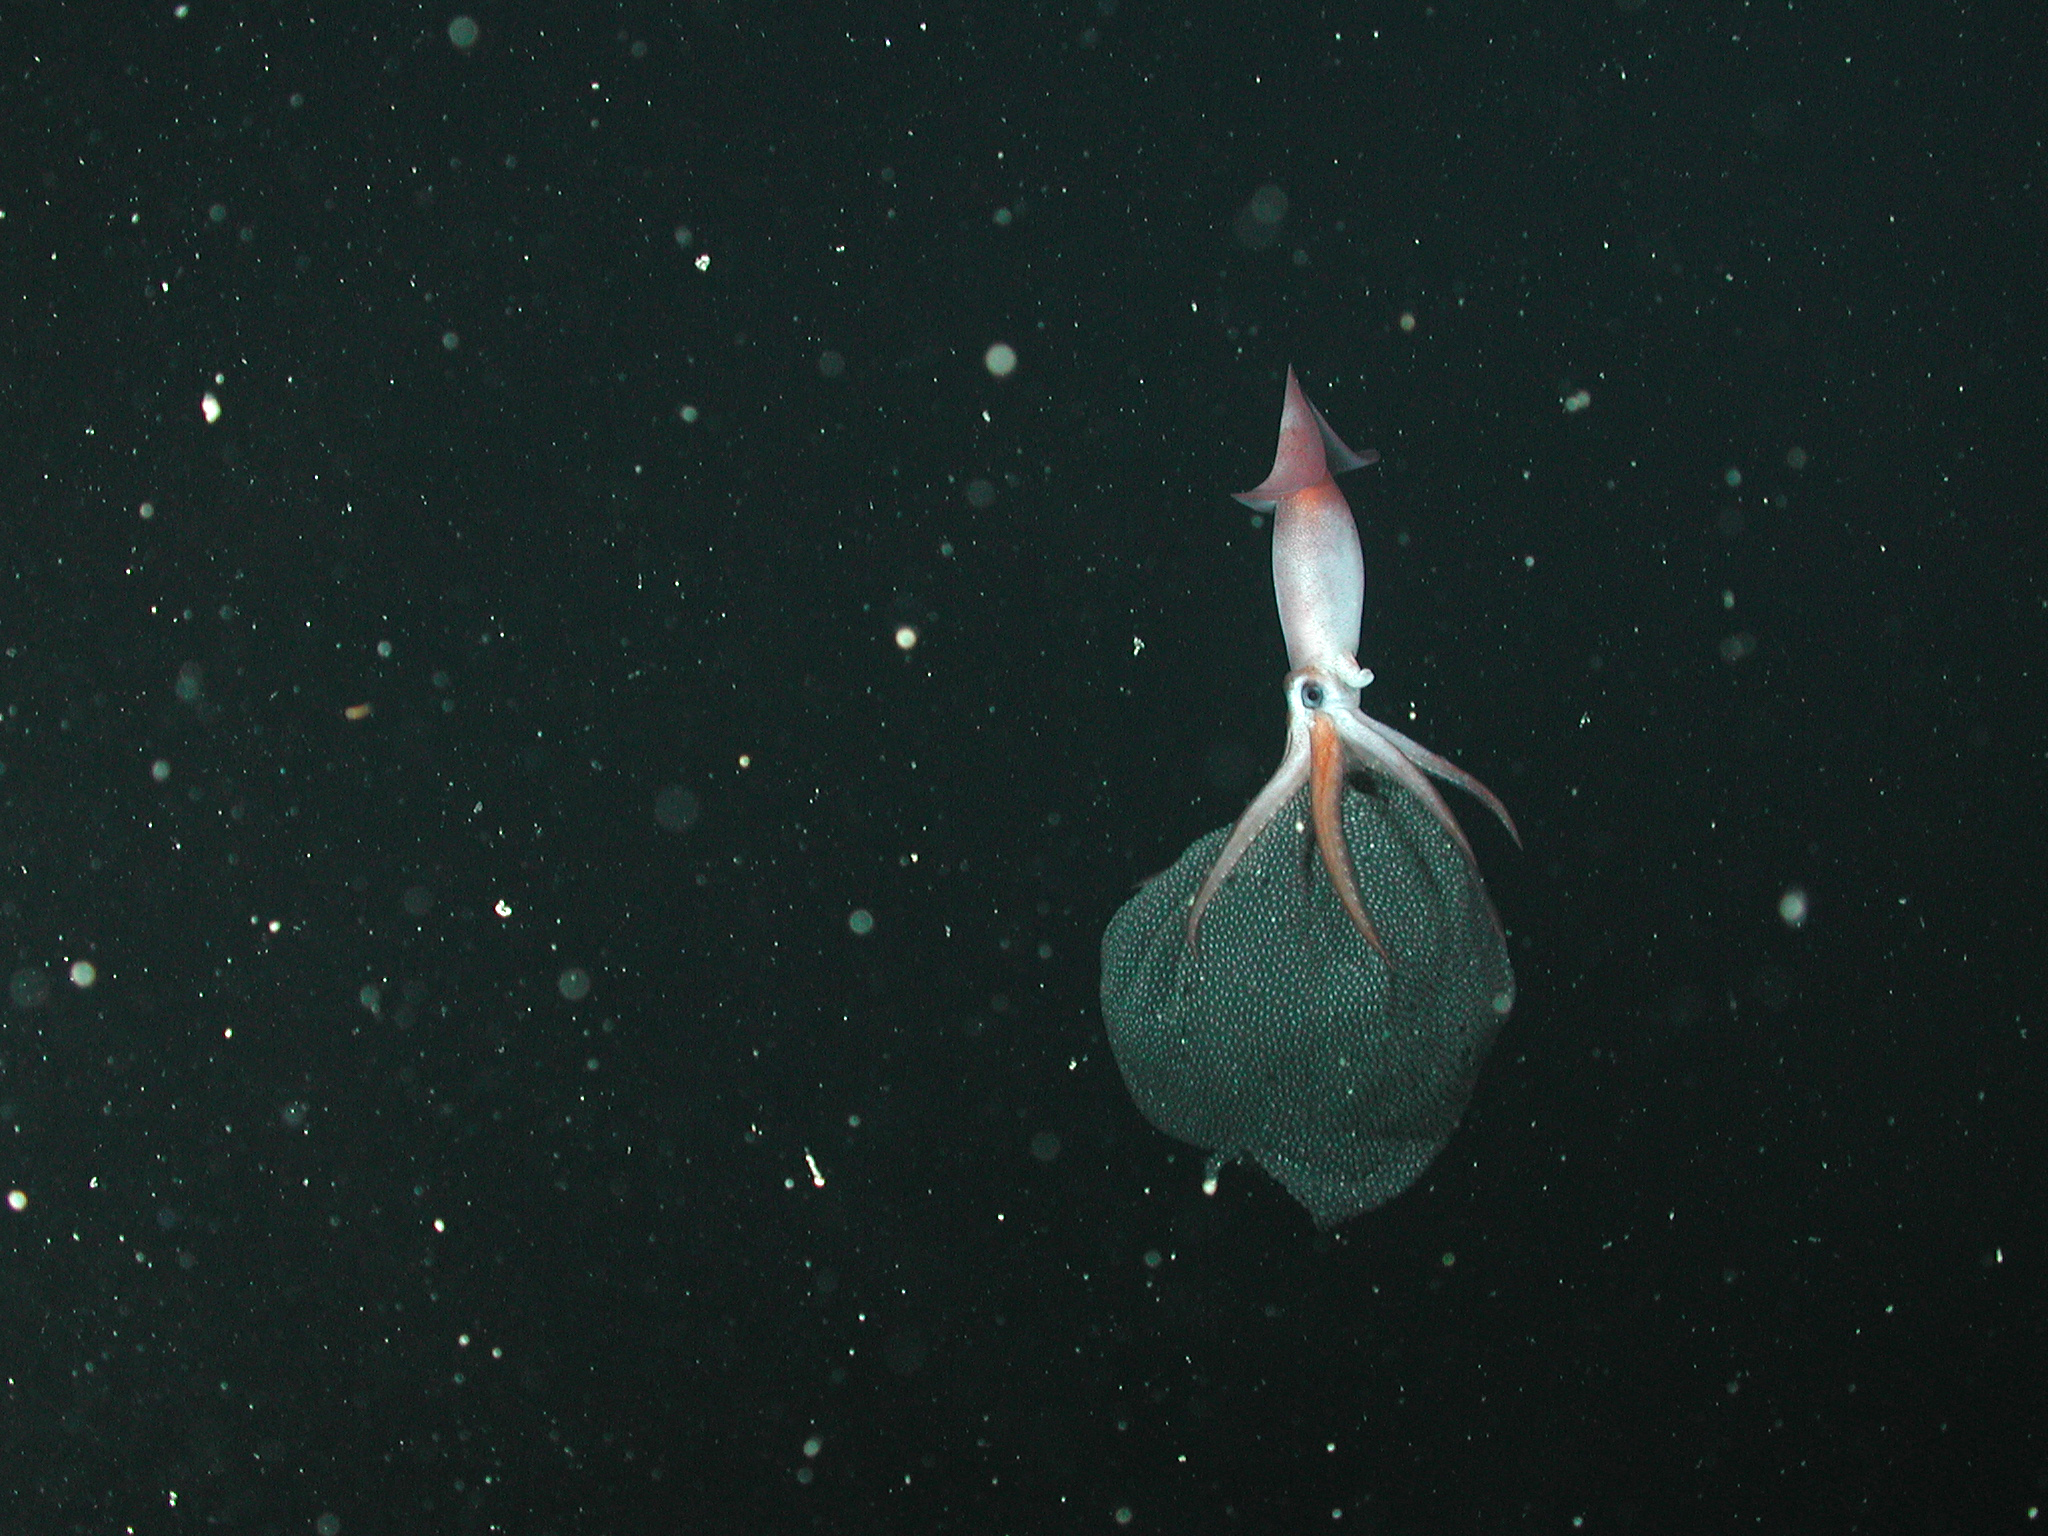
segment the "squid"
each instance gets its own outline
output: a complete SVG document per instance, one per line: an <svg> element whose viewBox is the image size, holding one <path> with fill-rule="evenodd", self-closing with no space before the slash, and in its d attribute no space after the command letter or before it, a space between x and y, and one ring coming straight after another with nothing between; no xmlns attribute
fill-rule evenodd
<svg viewBox="0 0 2048 1536"><path fill-rule="evenodd" d="M1353 514L1334 476L1377 462L1378 454L1350 450L1304 394L1290 366L1273 469L1261 484L1234 497L1249 508L1273 515L1272 563L1278 611L1291 669L1284 682L1288 713L1287 741L1279 768L1241 814L1189 906L1186 943L1195 949L1204 912L1259 834L1307 784L1314 841L1333 891L1365 943L1391 968L1394 963L1363 902L1342 819L1342 797L1348 774L1355 769L1378 775L1421 799L1476 870L1472 847L1432 778L1456 785L1493 811L1519 848L1520 836L1504 804L1476 778L1363 710L1359 699L1374 675L1357 661L1366 586L1362 549Z"/></svg>

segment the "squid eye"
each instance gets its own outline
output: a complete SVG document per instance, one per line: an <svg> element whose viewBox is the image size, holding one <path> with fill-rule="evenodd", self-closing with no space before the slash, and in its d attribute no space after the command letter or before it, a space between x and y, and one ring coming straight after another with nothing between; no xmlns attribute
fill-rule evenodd
<svg viewBox="0 0 2048 1536"><path fill-rule="evenodd" d="M1323 686L1317 681L1310 680L1303 683L1300 692L1301 701L1305 707L1312 710L1322 708L1325 702L1325 694Z"/></svg>

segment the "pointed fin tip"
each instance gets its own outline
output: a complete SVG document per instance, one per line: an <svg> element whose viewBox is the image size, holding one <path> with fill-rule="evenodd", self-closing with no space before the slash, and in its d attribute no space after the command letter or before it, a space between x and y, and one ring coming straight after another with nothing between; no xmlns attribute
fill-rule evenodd
<svg viewBox="0 0 2048 1536"><path fill-rule="evenodd" d="M1302 389L1292 364L1287 367L1285 395L1273 470L1258 486L1233 496L1238 502L1260 512L1272 512L1279 498L1348 471L1373 464L1380 458L1376 450L1354 451L1346 445Z"/></svg>

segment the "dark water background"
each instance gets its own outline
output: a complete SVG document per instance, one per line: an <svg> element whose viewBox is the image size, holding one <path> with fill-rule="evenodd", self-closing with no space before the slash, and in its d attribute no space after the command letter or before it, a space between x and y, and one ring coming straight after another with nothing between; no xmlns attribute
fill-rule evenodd
<svg viewBox="0 0 2048 1536"><path fill-rule="evenodd" d="M1 39L0 398L0 1190L0 1529L376 1531L1994 1530L2046 1503L2043 942L2042 20L2034 7L1805 5L763 6L515 6L399 6L15 7ZM1097 937L1134 882L1234 815L1279 751L1283 660L1260 531L1226 497L1264 474L1287 362L1346 439L1385 458L1351 480L1369 565L1369 707L1487 780L1518 817L1525 856L1472 817L1521 988L1463 1129L1417 1189L1328 1237L1264 1179L1197 1192L1198 1161L1143 1125L1116 1077L1095 1005Z"/></svg>

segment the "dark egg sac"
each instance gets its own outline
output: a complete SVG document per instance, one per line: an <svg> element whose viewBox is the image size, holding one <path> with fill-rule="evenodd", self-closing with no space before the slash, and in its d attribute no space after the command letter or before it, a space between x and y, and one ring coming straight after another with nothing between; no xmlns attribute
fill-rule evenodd
<svg viewBox="0 0 2048 1536"><path fill-rule="evenodd" d="M1399 787L1346 788L1342 815L1363 901L1393 960L1391 967L1374 954L1343 909L1314 853L1306 791L1266 827L1209 904L1193 948L1185 934L1188 904L1228 833L1218 828L1119 909L1103 943L1102 1006L1114 1055L1135 1102L1156 1128L1214 1154L1210 1167L1247 1157L1276 1178L1321 1226L1333 1225L1391 1200L1420 1176L1454 1131L1487 1052L1513 1004L1514 980L1497 919L1473 864L1422 803Z"/></svg>

